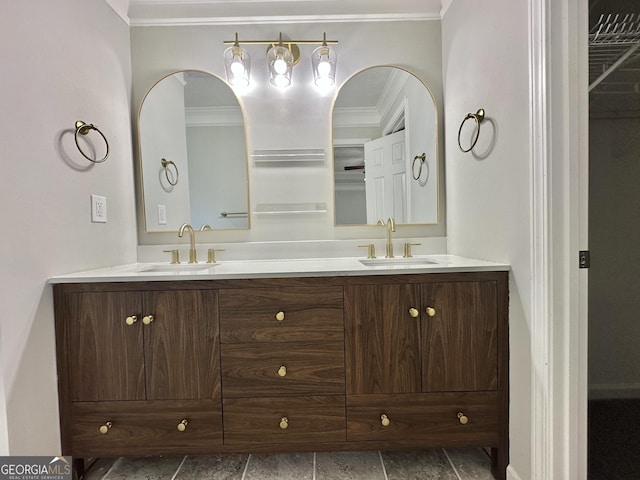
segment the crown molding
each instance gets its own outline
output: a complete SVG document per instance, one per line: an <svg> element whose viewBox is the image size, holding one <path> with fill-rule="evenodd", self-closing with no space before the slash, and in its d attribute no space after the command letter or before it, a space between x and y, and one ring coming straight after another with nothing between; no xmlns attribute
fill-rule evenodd
<svg viewBox="0 0 640 480"><path fill-rule="evenodd" d="M440 21L440 15L429 13L399 13L397 14L367 14L311 15L255 16L221 17L194 17L172 18L141 18L129 17L129 24L133 27L162 26L214 26L237 25L268 24L320 23L372 22L422 21Z"/></svg>
<svg viewBox="0 0 640 480"><path fill-rule="evenodd" d="M202 126L244 126L242 113L239 107L187 107L185 110L185 123L187 127Z"/></svg>

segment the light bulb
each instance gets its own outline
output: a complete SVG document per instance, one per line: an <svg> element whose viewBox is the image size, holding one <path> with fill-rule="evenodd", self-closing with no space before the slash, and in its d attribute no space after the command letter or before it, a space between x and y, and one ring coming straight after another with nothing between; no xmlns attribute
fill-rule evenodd
<svg viewBox="0 0 640 480"><path fill-rule="evenodd" d="M280 75L286 73L288 67L286 62L282 57L278 56L274 62L273 67L276 73Z"/></svg>
<svg viewBox="0 0 640 480"><path fill-rule="evenodd" d="M245 68L240 57L234 55L234 59L230 67L232 73L236 76L243 76L245 73Z"/></svg>
<svg viewBox="0 0 640 480"><path fill-rule="evenodd" d="M281 88L289 86L290 82L288 78L286 76L282 75L276 75L273 79L273 84L277 87Z"/></svg>
<svg viewBox="0 0 640 480"><path fill-rule="evenodd" d="M326 60L321 60L318 64L317 68L317 72L319 76L323 77L327 77L331 70L331 66L329 62Z"/></svg>

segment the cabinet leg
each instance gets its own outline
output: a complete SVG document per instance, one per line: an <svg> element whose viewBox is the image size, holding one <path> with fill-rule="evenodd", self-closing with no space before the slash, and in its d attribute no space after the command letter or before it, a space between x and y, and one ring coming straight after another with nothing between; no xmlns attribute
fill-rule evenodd
<svg viewBox="0 0 640 480"><path fill-rule="evenodd" d="M83 458L73 458L72 463L72 476L73 480L80 480L84 477L85 471L85 464Z"/></svg>
<svg viewBox="0 0 640 480"><path fill-rule="evenodd" d="M507 453L499 448L491 448L491 470L493 477L497 480L506 480L507 457Z"/></svg>

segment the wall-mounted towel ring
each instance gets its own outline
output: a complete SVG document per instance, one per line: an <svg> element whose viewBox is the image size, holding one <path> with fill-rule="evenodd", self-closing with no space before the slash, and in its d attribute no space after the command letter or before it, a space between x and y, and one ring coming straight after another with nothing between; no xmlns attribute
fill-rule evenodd
<svg viewBox="0 0 640 480"><path fill-rule="evenodd" d="M82 121L76 121L75 126L75 142L78 149L83 156L88 160L94 163L102 163L108 158L109 154L109 144L105 136L97 127L92 124L87 124ZM99 160L89 157L82 149L78 141L78 135L87 135L90 130L95 130L103 139L105 143L106 147L106 152L103 158Z"/></svg>
<svg viewBox="0 0 640 480"><path fill-rule="evenodd" d="M176 165L173 161L167 160L164 158L161 159L161 164L165 171L165 176L169 184L173 186L177 185L179 178L179 173ZM175 171L175 180L172 181L169 174L169 166L173 164L173 168ZM173 177L173 175L170 176Z"/></svg>
<svg viewBox="0 0 640 480"><path fill-rule="evenodd" d="M485 109L479 108L476 113L468 113L463 120L460 126L458 134L458 144L460 149L464 154L472 150L476 144L478 140L480 132L480 125L484 119L485 115ZM476 123L476 129L475 136L472 142L470 147L468 149L464 149L461 144L461 135L462 129L465 123L468 119L474 119Z"/></svg>
<svg viewBox="0 0 640 480"><path fill-rule="evenodd" d="M417 181L421 186L425 186L429 178L430 173L429 170L429 165L426 161L426 153L422 153L421 155L416 155L413 160L412 165L412 178ZM426 165L426 176L424 180L421 180L423 169ZM419 160L419 166L417 174L415 168L417 160Z"/></svg>

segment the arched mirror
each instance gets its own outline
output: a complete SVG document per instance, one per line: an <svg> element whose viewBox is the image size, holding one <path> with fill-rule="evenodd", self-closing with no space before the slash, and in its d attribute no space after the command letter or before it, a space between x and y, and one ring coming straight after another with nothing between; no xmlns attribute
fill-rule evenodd
<svg viewBox="0 0 640 480"><path fill-rule="evenodd" d="M145 227L148 232L177 231L182 223L190 223L195 229L249 229L248 202L247 157L243 115L237 98L228 85L217 77L204 72L189 70L168 75L155 84L146 95L140 108L138 121L141 171Z"/></svg>
<svg viewBox="0 0 640 480"><path fill-rule="evenodd" d="M396 67L381 66L368 68L352 76L341 88L334 104L332 122L334 162L335 221L337 225L375 224L392 216L398 224L438 223L438 149L437 112L433 97L425 84L409 72Z"/></svg>

